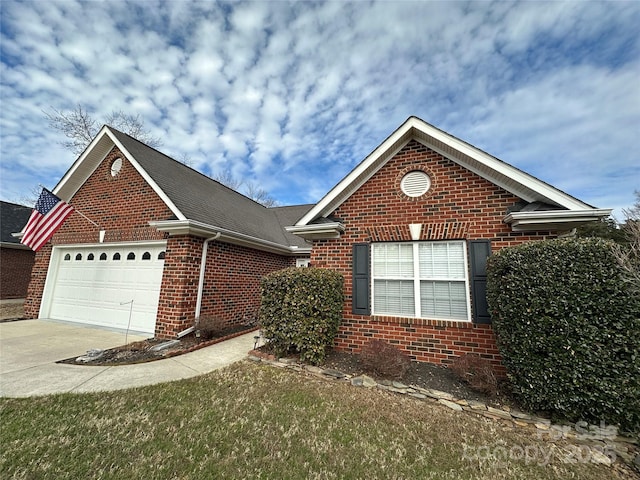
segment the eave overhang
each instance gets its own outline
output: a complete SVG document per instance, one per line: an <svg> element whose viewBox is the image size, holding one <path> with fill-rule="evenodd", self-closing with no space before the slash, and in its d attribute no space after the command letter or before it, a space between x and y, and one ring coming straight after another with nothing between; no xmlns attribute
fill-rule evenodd
<svg viewBox="0 0 640 480"><path fill-rule="evenodd" d="M563 210L520 212L514 212L510 213L504 217L504 222L510 225L513 231L519 232L534 231L567 231L589 222L597 221L610 215L612 211L611 209L590 209L588 210Z"/></svg>
<svg viewBox="0 0 640 480"><path fill-rule="evenodd" d="M327 222L327 223L304 225L298 225L285 227L285 231L301 237L307 240L330 239L339 238L341 234L346 230L343 224L339 222Z"/></svg>
<svg viewBox="0 0 640 480"><path fill-rule="evenodd" d="M27 246L20 243L8 242L0 242L0 247L2 248L6 248L22 250L29 250L31 249ZM19 236L22 237L22 235Z"/></svg>
<svg viewBox="0 0 640 480"><path fill-rule="evenodd" d="M311 247L286 246L255 237L231 231L230 230L187 219L188 220L175 220L155 221L149 222L149 225L162 232L168 233L170 236L183 235L191 235L203 238L209 238L221 234L216 240L232 244L277 254L290 256L307 255L311 254Z"/></svg>

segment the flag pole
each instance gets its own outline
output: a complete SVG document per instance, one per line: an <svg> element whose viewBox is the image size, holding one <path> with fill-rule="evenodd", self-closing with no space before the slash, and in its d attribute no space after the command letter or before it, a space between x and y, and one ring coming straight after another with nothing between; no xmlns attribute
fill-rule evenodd
<svg viewBox="0 0 640 480"><path fill-rule="evenodd" d="M101 229L100 225L90 219L77 209L74 209L77 213L88 221L93 224L100 229Z"/></svg>
<svg viewBox="0 0 640 480"><path fill-rule="evenodd" d="M91 223L100 229L101 229L100 225L86 216L76 208L74 208L74 211ZM54 195L51 191L41 184L39 184L40 187L45 190Z"/></svg>

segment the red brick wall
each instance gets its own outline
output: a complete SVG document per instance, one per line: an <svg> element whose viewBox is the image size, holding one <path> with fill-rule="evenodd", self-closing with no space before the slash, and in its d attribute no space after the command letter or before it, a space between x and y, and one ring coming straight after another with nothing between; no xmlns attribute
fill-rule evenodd
<svg viewBox="0 0 640 480"><path fill-rule="evenodd" d="M100 229L76 212L68 218L63 226L52 238L52 245L83 243L95 243L99 241L99 229L106 230L104 243L164 239L165 235L148 225L149 221L170 219L174 214L137 171L133 165L128 162L115 146L85 183L74 195L69 203L94 222L100 225ZM119 156L124 160L119 174L113 177L110 172L112 161Z"/></svg>
<svg viewBox="0 0 640 480"><path fill-rule="evenodd" d="M295 265L295 258L255 250L213 240L207 247L207 259L200 317L211 316L219 318L227 324L236 325L255 318L260 304L260 281L263 276L273 271ZM187 236L169 237L164 270L156 331L156 337L168 338L193 325L197 301L197 292L203 243L204 239Z"/></svg>
<svg viewBox="0 0 640 480"><path fill-rule="evenodd" d="M194 320L201 258L204 239L185 235L168 237L148 225L148 221L169 219L174 215L162 200L115 147L68 203L102 227L97 227L76 212L71 215L49 243L37 253L31 282L25 305L25 315L34 318L38 316L48 267L53 245L84 243L98 243L100 229L106 230L105 243L168 239L155 333L158 338L169 338L192 325ZM211 242L208 247L205 285L201 315L215 315L231 323L240 323L248 316L255 316L260 300L259 282L263 275L275 270L295 265L295 258L262 252L219 242ZM116 177L111 176L110 169L112 161L119 156L124 159L122 169Z"/></svg>
<svg viewBox="0 0 640 480"><path fill-rule="evenodd" d="M34 252L30 250L11 248L0 248L0 299L21 298L25 298L30 280L31 272L35 260L35 256Z"/></svg>
<svg viewBox="0 0 640 480"><path fill-rule="evenodd" d="M52 248L50 241L42 247L36 254L31 276L24 305L24 315L28 318L38 318L41 301L46 279L49 262L51 256Z"/></svg>
<svg viewBox="0 0 640 480"><path fill-rule="evenodd" d="M154 220L164 220L172 217L172 212L115 146L69 202L73 206L78 210L69 217L47 245L37 252L30 285L25 303L25 317L38 318L47 271L52 250L51 245L58 245L99 242L99 229L106 230L104 243L149 240L161 240L165 238L164 234L149 226L148 222ZM113 178L110 172L112 161L118 156L123 158L123 165L119 174ZM99 228L80 215L78 211L99 225Z"/></svg>
<svg viewBox="0 0 640 480"><path fill-rule="evenodd" d="M161 338L169 338L192 325L196 301L199 270L203 239L190 236L184 235L168 238L161 288L156 325L155 336Z"/></svg>
<svg viewBox="0 0 640 480"><path fill-rule="evenodd" d="M340 239L314 241L311 261L313 266L338 270L345 275L345 293L344 318L336 343L337 348L355 353L371 338L384 338L396 344L416 360L438 363L448 363L465 352L475 352L500 366L500 359L491 327L463 322L356 315L351 314L352 276L352 244L389 241L411 241L408 224L419 223L423 225L421 240L487 239L492 240L492 251L530 241L543 240L554 236L549 232L517 233L502 221L507 209L520 199L415 141L411 141L369 180L334 212L333 216L340 219L347 229ZM424 170L430 177L432 184L430 189L423 197L411 198L400 191L400 181L405 174L416 169Z"/></svg>
<svg viewBox="0 0 640 480"><path fill-rule="evenodd" d="M260 280L268 273L288 267L295 266L295 258L254 250L244 247L218 242L212 242L209 246L206 271L204 295L201 314L219 317L233 324L256 318L260 304Z"/></svg>

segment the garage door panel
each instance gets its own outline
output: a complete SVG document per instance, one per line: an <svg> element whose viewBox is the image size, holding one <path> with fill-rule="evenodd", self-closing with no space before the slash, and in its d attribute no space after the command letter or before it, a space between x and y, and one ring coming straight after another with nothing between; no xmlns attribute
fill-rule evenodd
<svg viewBox="0 0 640 480"><path fill-rule="evenodd" d="M61 249L58 254L57 274L53 276L56 284L46 291L51 292L49 317L53 318L116 328L127 328L130 321L129 329L150 333L154 333L164 261L157 256L167 247L163 244L142 246L131 245L80 247L73 249ZM131 253L136 259L126 260ZM130 303L133 299L133 309Z"/></svg>

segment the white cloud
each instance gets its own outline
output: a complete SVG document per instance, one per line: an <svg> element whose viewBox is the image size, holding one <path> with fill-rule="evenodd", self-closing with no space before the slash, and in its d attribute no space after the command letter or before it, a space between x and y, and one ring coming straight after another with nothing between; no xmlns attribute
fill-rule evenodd
<svg viewBox="0 0 640 480"><path fill-rule="evenodd" d="M74 160L54 144L59 137L47 127L42 108L72 109L78 102L100 119L115 109L142 115L150 130L164 139L163 150L175 157L189 156L195 166L211 173L229 167L237 175L259 183L285 202L315 202L410 115L415 115L598 206L620 207L633 202L633 188L639 188L637 160L631 157L640 120L638 86L640 44L636 33L640 8L632 2L469 3L411 2L292 2L76 2L72 1L26 2L3 1L1 79L3 106L0 115L2 194L6 199L28 186L28 178L52 185ZM44 169L33 168L36 159Z"/></svg>

